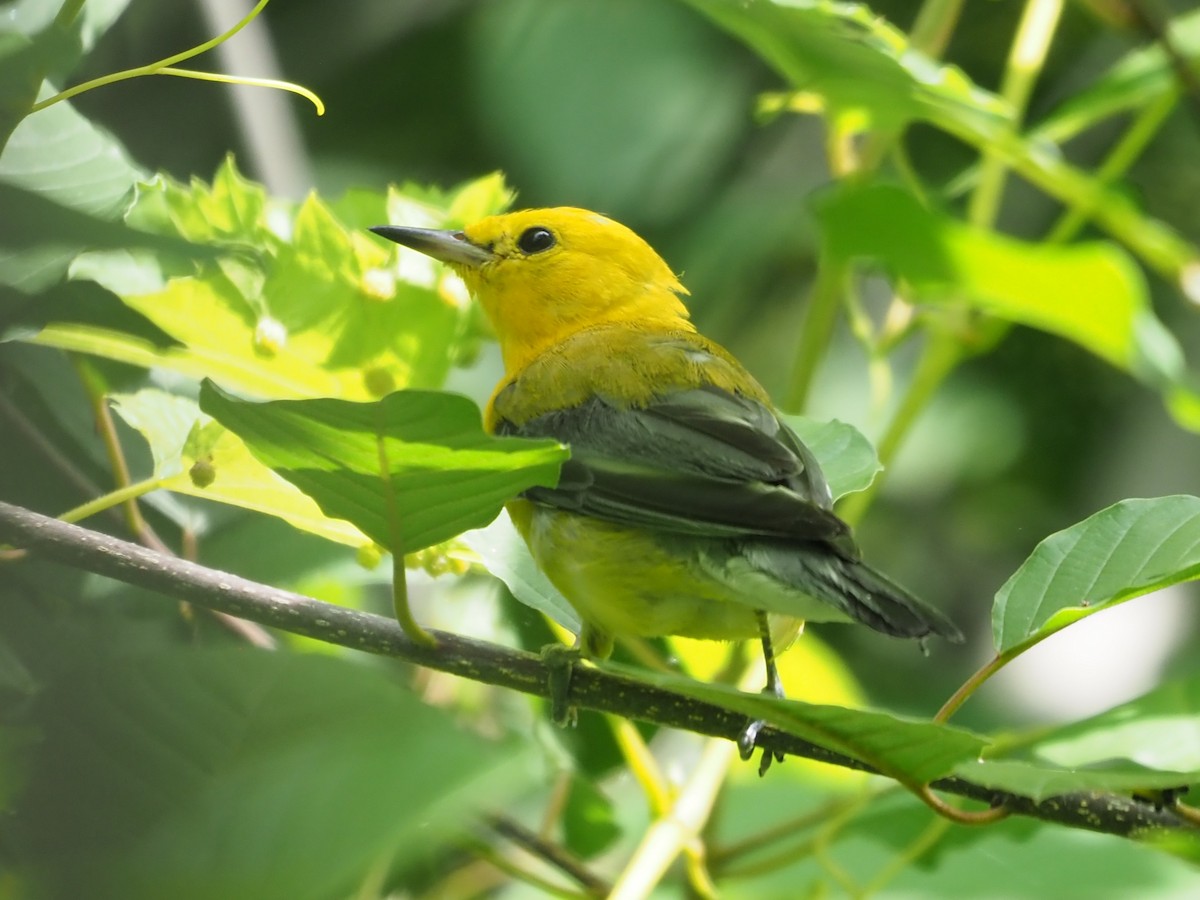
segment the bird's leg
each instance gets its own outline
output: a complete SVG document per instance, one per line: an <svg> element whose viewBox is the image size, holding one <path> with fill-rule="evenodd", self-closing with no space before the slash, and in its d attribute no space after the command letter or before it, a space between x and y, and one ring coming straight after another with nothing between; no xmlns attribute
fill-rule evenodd
<svg viewBox="0 0 1200 900"><path fill-rule="evenodd" d="M577 721L577 709L569 703L570 683L574 668L581 658L607 658L613 650L613 640L611 636L584 623L574 645L568 648L558 643L549 644L542 648L541 655L548 671L548 697L550 701L550 714L552 722L561 727L574 726Z"/></svg>
<svg viewBox="0 0 1200 900"><path fill-rule="evenodd" d="M781 699L785 697L781 680L778 673L767 614L759 609L756 613L763 653L766 673L766 683L762 692ZM748 723L738 739L738 746L741 757L746 760L750 759L755 749L757 736L766 723L760 718ZM780 751L770 751L763 749L759 770L760 776L765 774L774 760L783 761L785 755Z"/></svg>

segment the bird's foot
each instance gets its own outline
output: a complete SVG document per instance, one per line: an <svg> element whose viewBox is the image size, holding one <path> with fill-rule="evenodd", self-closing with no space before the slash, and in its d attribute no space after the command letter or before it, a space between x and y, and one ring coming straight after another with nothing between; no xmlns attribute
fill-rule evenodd
<svg viewBox="0 0 1200 900"><path fill-rule="evenodd" d="M738 737L737 742L740 756L744 760L750 760L757 748L757 739L760 731L767 724L765 720L757 719L749 722ZM774 761L783 762L786 756L782 751L763 748L758 770L760 777L768 771Z"/></svg>
<svg viewBox="0 0 1200 900"><path fill-rule="evenodd" d="M570 683L574 668L583 656L579 647L567 647L555 642L542 647L541 658L547 667L548 679L548 693L551 721L560 727L574 726L577 722L578 714L577 708L569 704Z"/></svg>

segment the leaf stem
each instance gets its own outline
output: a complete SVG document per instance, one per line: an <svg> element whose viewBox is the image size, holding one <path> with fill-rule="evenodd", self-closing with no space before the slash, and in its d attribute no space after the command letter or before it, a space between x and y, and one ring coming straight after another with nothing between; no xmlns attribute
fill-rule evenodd
<svg viewBox="0 0 1200 900"><path fill-rule="evenodd" d="M916 370L901 401L877 446L878 459L884 468L867 489L847 497L837 512L852 527L860 521L878 493L891 464L902 443L919 415L928 404L942 383L958 364L965 353L958 340L946 331L931 334L918 362Z"/></svg>
<svg viewBox="0 0 1200 900"><path fill-rule="evenodd" d="M1023 116L1034 85L1043 67L1063 6L1063 0L1027 0L1010 52L1000 91L1002 98L1008 102L1014 111L1014 116L1007 128L1013 134ZM968 206L968 221L980 227L990 227L996 220L1009 166L1003 156L987 148L984 153L980 174Z"/></svg>
<svg viewBox="0 0 1200 900"><path fill-rule="evenodd" d="M816 371L830 343L847 283L847 269L844 263L835 260L832 255L822 252L819 257L815 279L810 290L807 312L802 326L788 389L782 407L788 412L798 414L804 411Z"/></svg>
<svg viewBox="0 0 1200 900"><path fill-rule="evenodd" d="M1142 109L1096 171L1096 179L1106 186L1120 178L1137 159L1162 126L1174 108L1178 99L1178 91L1168 91ZM1047 235L1046 241L1050 243L1063 243L1072 239L1089 220L1089 212L1077 203L1071 203Z"/></svg>
<svg viewBox="0 0 1200 900"><path fill-rule="evenodd" d="M943 723L987 680L1012 659L1006 654L997 654L967 679L942 706L933 718L934 722Z"/></svg>
<svg viewBox="0 0 1200 900"><path fill-rule="evenodd" d="M394 486L390 475L391 471L382 424L376 434L379 474L387 507L392 559L392 590L393 610L397 621L406 634L414 641L430 647L437 647L437 640L418 623L413 615L409 601L403 534L400 524Z"/></svg>
<svg viewBox="0 0 1200 900"><path fill-rule="evenodd" d="M153 476L138 482L128 484L76 507L58 516L58 520L71 524L77 523L98 513L119 505L129 503L137 498L162 487L163 479Z"/></svg>
<svg viewBox="0 0 1200 900"><path fill-rule="evenodd" d="M932 809L940 815L956 824L967 825L985 825L994 823L1009 816L1011 812L1003 806L993 806L985 810L974 812L965 811L946 803L937 796L929 785L923 785L915 794Z"/></svg>

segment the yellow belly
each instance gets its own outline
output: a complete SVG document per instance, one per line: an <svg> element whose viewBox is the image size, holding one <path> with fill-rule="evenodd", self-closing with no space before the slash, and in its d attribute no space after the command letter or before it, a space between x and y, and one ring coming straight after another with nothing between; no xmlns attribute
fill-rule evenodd
<svg viewBox="0 0 1200 900"><path fill-rule="evenodd" d="M589 626L607 634L649 637L672 635L704 639L735 640L760 636L754 608L731 600L735 588L715 578L679 547L668 547L647 532L518 500L509 505L509 513L538 565ZM772 638L780 649L793 641L803 623L792 617L771 615Z"/></svg>

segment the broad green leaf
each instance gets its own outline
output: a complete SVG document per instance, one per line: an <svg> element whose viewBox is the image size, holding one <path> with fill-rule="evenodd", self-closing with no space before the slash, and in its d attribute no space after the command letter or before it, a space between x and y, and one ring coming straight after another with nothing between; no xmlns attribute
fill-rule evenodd
<svg viewBox="0 0 1200 900"><path fill-rule="evenodd" d="M197 181L185 187L162 176L142 187L128 220L141 228L219 249L220 259L188 267L157 257L116 252L89 254L74 263L71 274L100 282L175 341L158 347L130 333L89 324L66 322L49 325L31 340L47 345L94 354L145 367L162 366L195 377L211 376L243 392L270 398L332 396L361 400L381 396L399 387L439 387L460 351L458 344L471 318L467 296L458 279L442 268L429 267L414 275L396 248L359 229L347 230L315 195L296 206L268 198L261 187L242 178L228 159L210 185ZM473 210L505 198L495 175L464 187L451 196Z"/></svg>
<svg viewBox="0 0 1200 900"><path fill-rule="evenodd" d="M233 897L313 899L352 895L379 860L404 865L459 830L475 808L502 805L525 781L516 745L500 744L460 730L446 713L421 703L382 669L331 657L240 650L173 649L84 663L40 696L36 716L45 733L35 756L31 783L5 830L21 834L26 872L54 895L98 898L204 900Z"/></svg>
<svg viewBox="0 0 1200 900"><path fill-rule="evenodd" d="M962 303L1012 323L1027 325L1072 340L1109 362L1155 384L1177 379L1182 369L1181 354L1172 337L1150 311L1144 279L1133 261L1114 244L1093 242L1062 246L1027 243L961 224L950 217L925 208L914 196L894 186L843 187L824 196L817 205L826 250L844 261L876 261L912 290L906 295L916 303Z"/></svg>
<svg viewBox="0 0 1200 900"><path fill-rule="evenodd" d="M791 427L817 458L835 500L846 494L866 489L882 469L874 448L866 438L853 426L836 420L822 422L800 416L781 416L783 420Z"/></svg>
<svg viewBox="0 0 1200 900"><path fill-rule="evenodd" d="M1148 770L1169 770L1186 775L1174 785L1200 782L1200 679L1194 676L1186 680L1168 682L1133 700L1091 717L1046 731L1041 729L1028 738L1011 738L1001 742L992 757L998 759L1012 757L1066 767L1094 766L1125 761Z"/></svg>
<svg viewBox="0 0 1200 900"><path fill-rule="evenodd" d="M256 459L239 437L202 414L195 400L148 387L134 394L112 395L113 408L129 425L139 431L149 444L159 488L277 516L295 527L339 543L361 548L374 545L364 534L348 522L325 516L315 501Z"/></svg>
<svg viewBox="0 0 1200 900"><path fill-rule="evenodd" d="M134 184L143 176L118 143L110 135L90 123L65 101L22 119L0 154L0 183L35 194L46 203L38 205L33 226L57 221L44 208L63 207L66 221L76 222L68 213L82 214L92 219L108 221L117 220L131 198ZM72 258L90 243L64 236L54 241L52 229L42 227L37 233L42 246L30 250L28 235L21 234L19 247L9 235L12 229L5 229L5 237L0 243L0 282L32 294L60 280ZM5 220L22 222L22 210L9 210Z"/></svg>
<svg viewBox="0 0 1200 900"><path fill-rule="evenodd" d="M1077 524L1047 537L996 594L992 617L994 642L998 653L1007 653L1025 644L1035 642L1099 610L1170 585L1200 577L1200 498L1184 495L1122 501Z"/></svg>
<svg viewBox="0 0 1200 900"><path fill-rule="evenodd" d="M581 623L578 613L538 568L524 542L516 531L506 511L502 513L487 527L462 534L462 540L480 559L484 567L494 576L500 579L520 602L543 613L563 627L576 634L580 631Z"/></svg>
<svg viewBox="0 0 1200 900"><path fill-rule="evenodd" d="M915 119L937 121L947 117L980 119L997 124L1009 122L1010 110L998 97L975 86L960 70L940 63L909 48L906 36L863 5L819 0L794 0L788 3L754 0L732 3L721 0L685 0L689 4L750 46L762 59L778 71L800 95L799 102L808 111L825 110L861 131L872 126L897 127Z"/></svg>
<svg viewBox="0 0 1200 900"><path fill-rule="evenodd" d="M400 391L373 403L321 400L250 403L236 399L205 380L201 390L200 407L242 438L256 457L317 501L326 515L351 522L374 541L393 551L412 552L490 523L507 500L531 486L554 486L567 450L554 442L491 437L483 431L478 407L461 396L427 391Z"/></svg>
<svg viewBox="0 0 1200 900"><path fill-rule="evenodd" d="M650 672L605 662L603 668L618 671L623 675L742 713L750 719L762 719L781 730L823 747L858 759L910 787L917 787L950 773L958 765L978 758L988 745L986 738L960 728L873 711L776 699L742 692L728 686L704 683L680 676Z"/></svg>
<svg viewBox="0 0 1200 900"><path fill-rule="evenodd" d="M325 515L313 499L256 459L241 439L218 423L196 421L182 449L181 461L183 470L163 481L162 487L167 490L237 506L282 518L294 527L346 545L361 548L373 546L373 542L351 523Z"/></svg>

